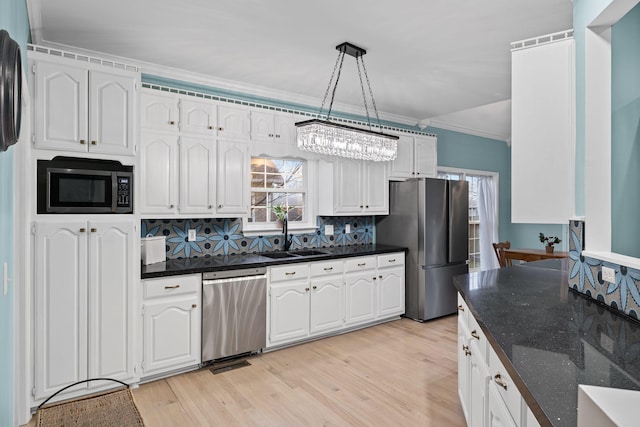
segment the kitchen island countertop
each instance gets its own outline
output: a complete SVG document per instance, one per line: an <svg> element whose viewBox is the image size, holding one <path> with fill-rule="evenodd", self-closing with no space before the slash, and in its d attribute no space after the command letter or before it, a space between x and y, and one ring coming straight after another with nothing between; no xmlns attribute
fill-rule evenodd
<svg viewBox="0 0 640 427"><path fill-rule="evenodd" d="M323 253L322 254L306 256L299 256L281 259L273 259L263 256L259 253L222 256L208 256L188 258L172 259L162 262L141 266L141 278L143 279L176 275L257 267L264 267L282 264L329 260L341 258L383 254L397 252L406 252L407 248L389 245L355 245L326 248L312 248ZM291 251L294 255L297 251Z"/></svg>
<svg viewBox="0 0 640 427"><path fill-rule="evenodd" d="M573 426L577 425L577 404L578 384L584 384L634 390L640 390L640 322L622 315L568 288L567 260L549 260L458 276L454 279L456 287L465 300L488 340L514 381L528 406L542 425ZM628 408L632 412L638 408Z"/></svg>

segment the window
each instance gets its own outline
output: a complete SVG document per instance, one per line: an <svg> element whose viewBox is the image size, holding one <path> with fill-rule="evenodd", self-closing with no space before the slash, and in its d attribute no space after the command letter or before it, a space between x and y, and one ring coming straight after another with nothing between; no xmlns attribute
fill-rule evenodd
<svg viewBox="0 0 640 427"><path fill-rule="evenodd" d="M465 180L468 182L469 194L469 224L468 235L469 241L468 245L469 259L469 271L479 271L481 268L480 221L478 208L479 204L478 196L479 194L478 187L480 179L486 177L492 177L497 185L497 174L491 172L473 171L465 171L453 169L439 169L437 177L442 179L457 180ZM497 199L495 202L497 207Z"/></svg>
<svg viewBox="0 0 640 427"><path fill-rule="evenodd" d="M306 162L302 160L266 158L262 157L252 157L251 162L251 212L247 222L258 225L275 225L277 218L272 209L277 206L282 206L287 212L287 220L291 223L301 223L306 221L306 198L307 194L306 190L305 169Z"/></svg>

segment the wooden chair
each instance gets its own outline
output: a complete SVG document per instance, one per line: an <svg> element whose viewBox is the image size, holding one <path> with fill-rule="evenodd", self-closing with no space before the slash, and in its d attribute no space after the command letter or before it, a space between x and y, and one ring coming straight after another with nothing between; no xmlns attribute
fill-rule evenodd
<svg viewBox="0 0 640 427"><path fill-rule="evenodd" d="M510 244L509 240L504 242L492 243L496 255L498 259L501 268L511 266L511 260L506 258L504 250L506 249L510 249Z"/></svg>

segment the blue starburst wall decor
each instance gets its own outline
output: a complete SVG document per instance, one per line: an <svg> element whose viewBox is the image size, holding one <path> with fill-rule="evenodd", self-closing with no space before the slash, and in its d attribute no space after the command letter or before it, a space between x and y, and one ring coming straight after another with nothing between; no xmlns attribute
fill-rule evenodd
<svg viewBox="0 0 640 427"><path fill-rule="evenodd" d="M584 232L585 222L581 220L571 220L569 229L570 235L569 260L569 287L618 311L637 320L640 314L640 271L626 266L585 256L582 252L584 247ZM603 280L601 270L603 266L611 268L615 271L615 282L610 283Z"/></svg>
<svg viewBox="0 0 640 427"><path fill-rule="evenodd" d="M204 219L165 219L161 220L145 219L141 221L141 237L163 235L167 238L167 259L192 258L206 256L220 256L266 252L282 250L283 242L283 234L266 235L247 237L242 232L242 220L238 218L208 218ZM318 217L316 231L312 233L300 234L292 234L292 249L319 248L370 244L374 244L374 217ZM334 235L330 236L325 234L325 225L334 225ZM195 230L196 236L195 241L189 241L188 234L190 229ZM346 234L346 224L350 224L350 232Z"/></svg>

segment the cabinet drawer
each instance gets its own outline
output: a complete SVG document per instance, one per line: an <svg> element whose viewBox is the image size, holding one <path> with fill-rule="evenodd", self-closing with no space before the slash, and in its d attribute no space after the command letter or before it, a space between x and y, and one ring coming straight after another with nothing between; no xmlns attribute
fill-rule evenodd
<svg viewBox="0 0 640 427"><path fill-rule="evenodd" d="M472 314L468 312L468 327L470 339L476 342L477 345L480 352L480 357L483 364L487 364L487 349L488 343L486 337Z"/></svg>
<svg viewBox="0 0 640 427"><path fill-rule="evenodd" d="M468 322L469 310L467 305L462 296L458 293L457 296L457 307L459 319L458 320L464 324L466 326L468 326Z"/></svg>
<svg viewBox="0 0 640 427"><path fill-rule="evenodd" d="M375 256L365 257L350 258L345 261L345 271L346 273L372 269L375 269L377 264L377 260Z"/></svg>
<svg viewBox="0 0 640 427"><path fill-rule="evenodd" d="M278 267L270 267L270 283L282 281L297 280L303 280L309 278L309 264L306 263L302 264L291 264Z"/></svg>
<svg viewBox="0 0 640 427"><path fill-rule="evenodd" d="M194 274L192 275L183 275L166 278L156 278L143 280L143 299L152 298L194 293L198 293L201 287L201 274Z"/></svg>
<svg viewBox="0 0 640 427"><path fill-rule="evenodd" d="M399 266L404 265L405 261L405 257L404 253L394 253L392 254L378 255L377 260L377 267L380 268Z"/></svg>
<svg viewBox="0 0 640 427"><path fill-rule="evenodd" d="M344 260L338 260L336 261L316 262L311 264L311 276L314 277L324 276L336 274L342 274L343 272Z"/></svg>
<svg viewBox="0 0 640 427"><path fill-rule="evenodd" d="M490 387L495 387L506 405L513 420L520 420L521 414L521 396L519 391L517 388L493 349L490 349L489 354L489 366L491 378L490 379Z"/></svg>

